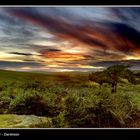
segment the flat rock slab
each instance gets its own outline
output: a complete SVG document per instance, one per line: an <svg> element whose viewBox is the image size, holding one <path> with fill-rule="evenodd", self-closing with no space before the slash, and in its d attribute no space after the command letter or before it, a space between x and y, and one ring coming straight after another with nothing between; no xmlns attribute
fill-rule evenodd
<svg viewBox="0 0 140 140"><path fill-rule="evenodd" d="M1 114L0 117L0 128L50 128L52 125L51 119L47 117L43 117L32 115L23 115L7 114Z"/></svg>

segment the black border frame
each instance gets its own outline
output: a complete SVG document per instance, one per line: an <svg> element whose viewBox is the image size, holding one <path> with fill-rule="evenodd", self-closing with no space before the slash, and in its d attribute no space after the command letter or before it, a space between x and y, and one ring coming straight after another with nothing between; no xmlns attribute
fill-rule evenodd
<svg viewBox="0 0 140 140"><path fill-rule="evenodd" d="M92 139L99 139L103 137L103 139L109 139L122 138L124 137L125 139L130 138L134 139L135 138L140 135L140 129L134 129L130 128L126 129L113 128L107 129L109 128L100 129L96 128L90 129L66 129L42 129L24 129L20 128L22 129L0 129L0 137L11 137L9 138L15 137L20 137L25 138L23 137L39 138L43 137L52 139L56 138L57 139L66 139L64 140L71 139L87 139L85 140ZM10 6L8 7L15 6L39 6L37 5L46 6L70 6L68 5L75 6L99 6L106 5L104 6L110 5L108 6L118 5L123 6L127 5L131 7L131 6L138 5L140 4L140 1L128 1L124 0L120 2L121 1L115 0L111 1L107 1L105 0L101 2L102 1L96 0L96 1L90 0L90 2L86 0L82 1L76 0L75 1L69 0L70 1L54 0L49 1L45 0L41 5L41 1L30 1L26 2L25 0L24 1L8 0L4 0L0 2L1 6ZM9 134L12 133L17 133L20 135L18 136L4 136L5 133Z"/></svg>

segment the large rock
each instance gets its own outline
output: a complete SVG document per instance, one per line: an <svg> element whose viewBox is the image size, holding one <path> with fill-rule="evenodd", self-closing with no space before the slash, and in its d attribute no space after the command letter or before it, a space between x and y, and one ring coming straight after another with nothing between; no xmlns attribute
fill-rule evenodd
<svg viewBox="0 0 140 140"><path fill-rule="evenodd" d="M1 114L0 117L0 128L50 128L52 125L51 119L46 117L41 117L33 115L23 115L7 114Z"/></svg>

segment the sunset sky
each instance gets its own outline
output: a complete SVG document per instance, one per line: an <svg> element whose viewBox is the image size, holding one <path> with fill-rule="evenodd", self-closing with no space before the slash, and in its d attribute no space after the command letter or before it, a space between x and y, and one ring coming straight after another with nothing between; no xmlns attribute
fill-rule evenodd
<svg viewBox="0 0 140 140"><path fill-rule="evenodd" d="M67 7L0 7L0 69L23 71L49 71L53 72L60 71L60 72L67 71L86 71L101 70L105 68L114 64L131 64L133 69L140 69L140 8L136 7Z"/></svg>

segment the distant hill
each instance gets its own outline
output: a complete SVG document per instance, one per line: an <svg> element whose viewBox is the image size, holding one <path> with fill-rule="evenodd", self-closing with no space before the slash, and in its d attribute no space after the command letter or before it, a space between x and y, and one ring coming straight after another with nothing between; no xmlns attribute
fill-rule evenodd
<svg viewBox="0 0 140 140"><path fill-rule="evenodd" d="M35 79L40 79L38 80L47 79L49 82L49 80L52 81L56 81L57 78L57 80L59 79L63 79L63 78L76 76L78 79L79 75L81 76L88 77L86 76L90 73L86 72L88 73L82 72L54 72L36 71L24 72L16 71L4 70L0 70L0 82L12 81L16 81L16 80L20 81L27 80L29 81Z"/></svg>

